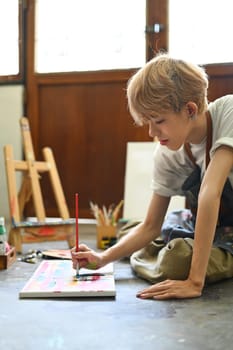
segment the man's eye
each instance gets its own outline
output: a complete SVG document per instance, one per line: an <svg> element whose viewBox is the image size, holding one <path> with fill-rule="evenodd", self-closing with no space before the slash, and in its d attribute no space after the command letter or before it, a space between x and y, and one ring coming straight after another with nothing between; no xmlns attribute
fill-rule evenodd
<svg viewBox="0 0 233 350"><path fill-rule="evenodd" d="M155 121L156 124L160 124L164 122L164 120L159 120Z"/></svg>

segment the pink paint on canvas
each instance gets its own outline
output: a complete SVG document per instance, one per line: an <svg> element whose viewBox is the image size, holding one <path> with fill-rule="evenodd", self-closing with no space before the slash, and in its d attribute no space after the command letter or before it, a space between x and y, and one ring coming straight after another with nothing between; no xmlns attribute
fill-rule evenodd
<svg viewBox="0 0 233 350"><path fill-rule="evenodd" d="M83 270L83 273L94 274L87 279L74 280L75 272L72 267L72 262L68 260L43 260L41 263L19 294L19 298L33 298L66 297L114 297L116 293L114 276L113 271L113 264L109 264L98 270ZM102 274L97 276L96 273ZM82 275L82 270L79 271Z"/></svg>

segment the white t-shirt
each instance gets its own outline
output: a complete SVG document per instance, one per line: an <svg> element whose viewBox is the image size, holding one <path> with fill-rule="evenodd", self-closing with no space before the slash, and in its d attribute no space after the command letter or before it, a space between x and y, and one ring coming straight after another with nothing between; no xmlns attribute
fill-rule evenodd
<svg viewBox="0 0 233 350"><path fill-rule="evenodd" d="M194 169L193 165L187 154L183 146L177 151L170 150L165 146L157 145L154 155L154 168L152 182L152 188L154 192L160 195L169 197L175 195L182 195L184 194L181 188L184 182ZM222 145L226 145L233 148L233 95L227 95L220 98L209 104L208 109L211 115L213 132L212 143L212 147L210 151L210 159L218 147ZM202 177L205 171L205 159L206 139L199 144L191 144L191 150L194 157L201 170ZM229 175L229 179L233 188L233 168Z"/></svg>

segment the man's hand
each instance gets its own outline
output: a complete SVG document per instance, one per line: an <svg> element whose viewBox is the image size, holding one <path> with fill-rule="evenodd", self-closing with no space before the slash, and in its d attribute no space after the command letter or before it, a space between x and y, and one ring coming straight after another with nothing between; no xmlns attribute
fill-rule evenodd
<svg viewBox="0 0 233 350"><path fill-rule="evenodd" d="M75 248L71 249L71 253L73 265L73 268L76 269L78 263L79 267L80 268L94 269L93 270L100 268L104 265L101 253L98 253L91 249L87 246L85 244L81 244L80 243L78 252L77 253Z"/></svg>
<svg viewBox="0 0 233 350"><path fill-rule="evenodd" d="M184 281L170 280L166 280L162 282L153 285L141 291L136 296L143 299L155 299L159 300L174 299L178 299L193 298L201 296L202 292L202 286L198 285L198 286L190 280L188 279Z"/></svg>

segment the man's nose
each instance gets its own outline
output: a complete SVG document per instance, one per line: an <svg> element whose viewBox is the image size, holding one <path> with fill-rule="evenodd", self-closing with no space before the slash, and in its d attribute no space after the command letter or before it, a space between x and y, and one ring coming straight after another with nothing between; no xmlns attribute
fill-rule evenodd
<svg viewBox="0 0 233 350"><path fill-rule="evenodd" d="M153 138L157 136L158 136L158 129L155 124L154 122L150 121L149 122L149 136Z"/></svg>

